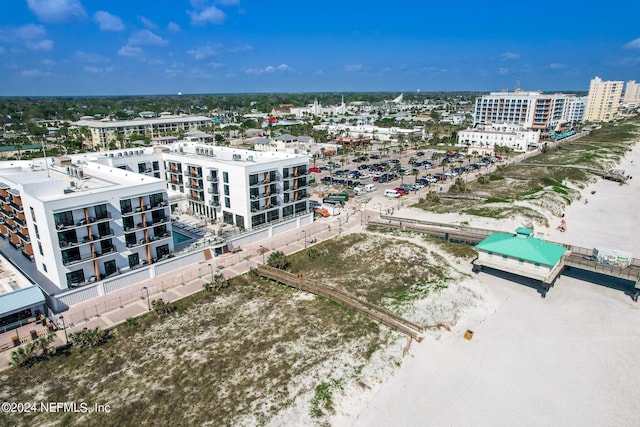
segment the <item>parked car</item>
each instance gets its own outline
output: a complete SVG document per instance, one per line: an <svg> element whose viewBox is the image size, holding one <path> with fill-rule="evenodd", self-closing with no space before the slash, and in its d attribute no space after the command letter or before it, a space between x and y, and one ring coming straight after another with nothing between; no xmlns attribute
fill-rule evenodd
<svg viewBox="0 0 640 427"><path fill-rule="evenodd" d="M315 173L320 173L321 171L322 170L318 167L311 167L310 166L309 171Z"/></svg>
<svg viewBox="0 0 640 427"><path fill-rule="evenodd" d="M409 193L405 189L398 187L397 187L392 190L394 190L401 195L405 195Z"/></svg>
<svg viewBox="0 0 640 427"><path fill-rule="evenodd" d="M386 191L385 189L384 196L387 197L392 198L396 198L400 197L400 193L398 192L394 189L387 189Z"/></svg>

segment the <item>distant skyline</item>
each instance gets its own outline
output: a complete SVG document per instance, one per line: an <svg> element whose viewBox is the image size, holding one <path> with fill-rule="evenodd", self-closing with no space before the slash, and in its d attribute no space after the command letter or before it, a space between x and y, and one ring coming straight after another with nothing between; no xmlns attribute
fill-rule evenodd
<svg viewBox="0 0 640 427"><path fill-rule="evenodd" d="M287 92L383 92L486 91L513 90L518 82L523 90L566 91L588 91L590 79L598 76L605 80L640 80L640 2L615 0L594 6L544 0L533 3L497 1L492 2L410 1L337 1L175 0L164 2L145 0L8 0L0 17L0 96L72 96Z"/></svg>

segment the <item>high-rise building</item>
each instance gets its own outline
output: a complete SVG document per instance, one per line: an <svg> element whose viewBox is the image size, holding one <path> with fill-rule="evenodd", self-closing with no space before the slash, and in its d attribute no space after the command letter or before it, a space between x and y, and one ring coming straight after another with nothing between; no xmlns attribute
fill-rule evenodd
<svg viewBox="0 0 640 427"><path fill-rule="evenodd" d="M634 80L629 80L626 84L624 95L623 103L628 104L640 104L640 83L638 83Z"/></svg>
<svg viewBox="0 0 640 427"><path fill-rule="evenodd" d="M499 123L515 124L527 129L543 130L558 129L567 121L566 114L568 103L572 96L563 94L545 94L539 91L529 91L517 90L513 92L494 92L476 99L474 114L474 125L489 125Z"/></svg>
<svg viewBox="0 0 640 427"><path fill-rule="evenodd" d="M584 122L586 108L588 97L584 96L585 97L575 97L570 99L568 104L567 113L566 117L568 122L573 123L580 123Z"/></svg>
<svg viewBox="0 0 640 427"><path fill-rule="evenodd" d="M594 122L610 121L614 119L621 101L624 84L624 81L604 81L598 77L591 80L587 104L585 114L585 121Z"/></svg>

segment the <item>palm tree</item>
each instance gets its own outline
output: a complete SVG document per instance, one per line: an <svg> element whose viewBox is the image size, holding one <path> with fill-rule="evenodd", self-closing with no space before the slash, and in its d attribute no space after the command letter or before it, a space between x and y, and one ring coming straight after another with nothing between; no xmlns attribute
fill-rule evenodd
<svg viewBox="0 0 640 427"><path fill-rule="evenodd" d="M35 343L36 348L41 351L40 357L47 358L52 355L56 353L56 347L51 347L50 345L54 338L54 334L51 333L46 336L39 338Z"/></svg>
<svg viewBox="0 0 640 427"><path fill-rule="evenodd" d="M25 366L33 362L34 358L35 358L36 346L34 342L31 342L21 347L11 353L10 360L10 365L16 367L21 366Z"/></svg>
<svg viewBox="0 0 640 427"><path fill-rule="evenodd" d="M291 264L285 254L281 251L273 251L270 255L267 261L267 265L276 268L281 269L285 269Z"/></svg>

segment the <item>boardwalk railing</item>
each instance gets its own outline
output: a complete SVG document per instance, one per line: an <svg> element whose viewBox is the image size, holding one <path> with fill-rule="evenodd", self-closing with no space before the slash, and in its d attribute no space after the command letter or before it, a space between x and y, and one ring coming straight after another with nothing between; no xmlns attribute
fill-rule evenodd
<svg viewBox="0 0 640 427"><path fill-rule="evenodd" d="M422 332L424 328L423 327L403 318L388 310L358 298L346 292L333 287L305 279L301 274L297 275L278 269L269 266L259 265L258 272L261 276L265 277L287 286L315 294L355 309L371 318L420 342L423 338Z"/></svg>

